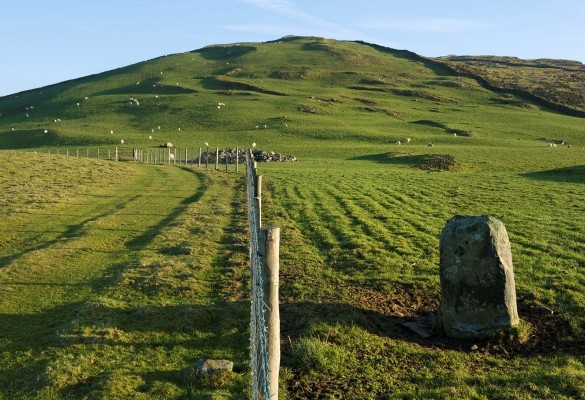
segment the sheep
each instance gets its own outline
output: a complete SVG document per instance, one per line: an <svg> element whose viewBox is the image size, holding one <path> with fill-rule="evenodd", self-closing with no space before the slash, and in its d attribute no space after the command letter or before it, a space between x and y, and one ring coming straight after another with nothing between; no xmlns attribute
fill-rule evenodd
<svg viewBox="0 0 585 400"><path fill-rule="evenodd" d="M548 143L547 147L553 147L554 146L553 143Z"/></svg>
<svg viewBox="0 0 585 400"><path fill-rule="evenodd" d="M149 136L149 140L152 140L152 136L150 134Z"/></svg>
<svg viewBox="0 0 585 400"><path fill-rule="evenodd" d="M457 137L457 133L455 131L453 134L454 137Z"/></svg>
<svg viewBox="0 0 585 400"><path fill-rule="evenodd" d="M124 139L121 139L120 142L122 144L124 144Z"/></svg>
<svg viewBox="0 0 585 400"><path fill-rule="evenodd" d="M174 154L170 153L169 154L169 161L173 161L175 157Z"/></svg>
<svg viewBox="0 0 585 400"><path fill-rule="evenodd" d="M412 138L409 137L405 138L405 142L408 143L412 142L411 141L411 139Z"/></svg>
<svg viewBox="0 0 585 400"><path fill-rule="evenodd" d="M110 134L112 134L113 136L114 131L112 130L111 129Z"/></svg>
<svg viewBox="0 0 585 400"><path fill-rule="evenodd" d="M45 134L49 133L48 132L48 130L46 129L42 132Z"/></svg>
<svg viewBox="0 0 585 400"><path fill-rule="evenodd" d="M428 142L427 145L429 147L433 147L434 145L434 143L432 142Z"/></svg>
<svg viewBox="0 0 585 400"><path fill-rule="evenodd" d="M401 141L398 141L394 144L398 145L401 145Z"/></svg>

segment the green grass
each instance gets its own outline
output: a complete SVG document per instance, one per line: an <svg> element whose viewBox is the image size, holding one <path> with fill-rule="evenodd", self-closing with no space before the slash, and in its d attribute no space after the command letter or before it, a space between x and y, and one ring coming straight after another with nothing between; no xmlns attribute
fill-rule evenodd
<svg viewBox="0 0 585 400"><path fill-rule="evenodd" d="M3 172L18 170L33 177L26 186L4 191L3 200L23 198L16 205L10 205L3 219L0 273L2 277L1 305L2 391L9 398L21 397L58 398L63 396L123 398L140 392L144 398L172 398L184 396L212 396L223 399L228 393L244 395L248 392L247 354L249 311L245 297L245 221L242 217L243 175L188 170L170 166L152 167L29 153L25 155L3 152ZM238 372L223 382L224 389L198 387L199 382L181 377L181 370L193 365L198 358L227 358L235 361ZM3 181L3 188L11 184Z"/></svg>
<svg viewBox="0 0 585 400"><path fill-rule="evenodd" d="M585 278L585 218L584 134L582 119L569 116L485 90L473 79L458 77L407 52L390 51L358 43L306 38L288 38L273 43L214 46L194 52L163 57L94 76L0 99L0 202L4 224L0 229L0 398L247 398L249 394L248 340L249 312L244 176L201 168L112 162L94 159L98 146L103 159L114 147L153 150L168 141L195 154L205 141L212 147L248 147L255 141L262 150L294 155L300 162L260 164L264 178L263 221L281 226L281 276L282 362L280 392L283 399L504 398L508 399L585 398ZM439 234L449 218L457 214L492 215L504 222L511 240L522 330L487 341L458 341L439 335L423 340L400 325L404 321L434 313L439 306ZM185 370L202 357L233 359L236 372L202 380ZM454 168L440 173L415 167L436 154L454 158ZM137 108L125 105L130 97L140 99ZM549 140L565 141L565 145L546 147Z"/></svg>

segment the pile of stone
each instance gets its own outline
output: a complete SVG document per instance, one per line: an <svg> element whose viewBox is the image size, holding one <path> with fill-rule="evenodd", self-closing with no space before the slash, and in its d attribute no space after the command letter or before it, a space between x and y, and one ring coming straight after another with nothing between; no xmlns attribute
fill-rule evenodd
<svg viewBox="0 0 585 400"><path fill-rule="evenodd" d="M272 151L270 152L266 152L259 150L254 150L253 153L254 160L258 162L291 162L298 161L297 157L286 155L280 154Z"/></svg>
<svg viewBox="0 0 585 400"><path fill-rule="evenodd" d="M261 150L254 150L252 153L255 161L260 162L285 162L298 161L296 157L281 154L273 152L265 152ZM229 148L224 150L219 150L217 156L219 164L225 164L227 156L227 160L228 164L235 164L237 156L239 163L245 163L245 150L239 150L236 155L236 149L231 149ZM216 159L216 152L212 151L202 153L201 158L201 163L215 163Z"/></svg>

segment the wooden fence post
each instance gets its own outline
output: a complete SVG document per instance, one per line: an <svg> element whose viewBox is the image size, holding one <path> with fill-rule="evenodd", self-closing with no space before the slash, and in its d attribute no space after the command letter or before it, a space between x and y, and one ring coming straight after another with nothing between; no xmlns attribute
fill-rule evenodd
<svg viewBox="0 0 585 400"><path fill-rule="evenodd" d="M240 172L239 171L239 149L240 148L236 147L236 173Z"/></svg>
<svg viewBox="0 0 585 400"><path fill-rule="evenodd" d="M185 166L188 166L188 147L186 147L185 150Z"/></svg>
<svg viewBox="0 0 585 400"><path fill-rule="evenodd" d="M272 226L260 229L260 247L262 265L264 301L265 307L265 319L267 327L268 361L268 373L270 389L270 400L278 400L278 385L280 361L280 328L279 305L279 256L280 228Z"/></svg>
<svg viewBox="0 0 585 400"><path fill-rule="evenodd" d="M119 157L118 148L116 145L115 150L115 161L119 161Z"/></svg>
<svg viewBox="0 0 585 400"><path fill-rule="evenodd" d="M215 166L215 170L218 170L219 156L219 151L218 147L216 147L216 151Z"/></svg>
<svg viewBox="0 0 585 400"><path fill-rule="evenodd" d="M199 147L199 151L198 166L201 167L202 150L202 149L203 148Z"/></svg>

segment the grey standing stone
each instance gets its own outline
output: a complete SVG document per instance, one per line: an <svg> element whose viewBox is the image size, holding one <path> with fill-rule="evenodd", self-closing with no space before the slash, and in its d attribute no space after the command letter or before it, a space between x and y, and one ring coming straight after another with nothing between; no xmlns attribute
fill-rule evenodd
<svg viewBox="0 0 585 400"><path fill-rule="evenodd" d="M441 306L440 319L446 334L451 337L469 339L485 338L496 331L519 324L512 259L509 239L504 224L492 216L456 216L449 220L441 234L440 241L440 266Z"/></svg>

